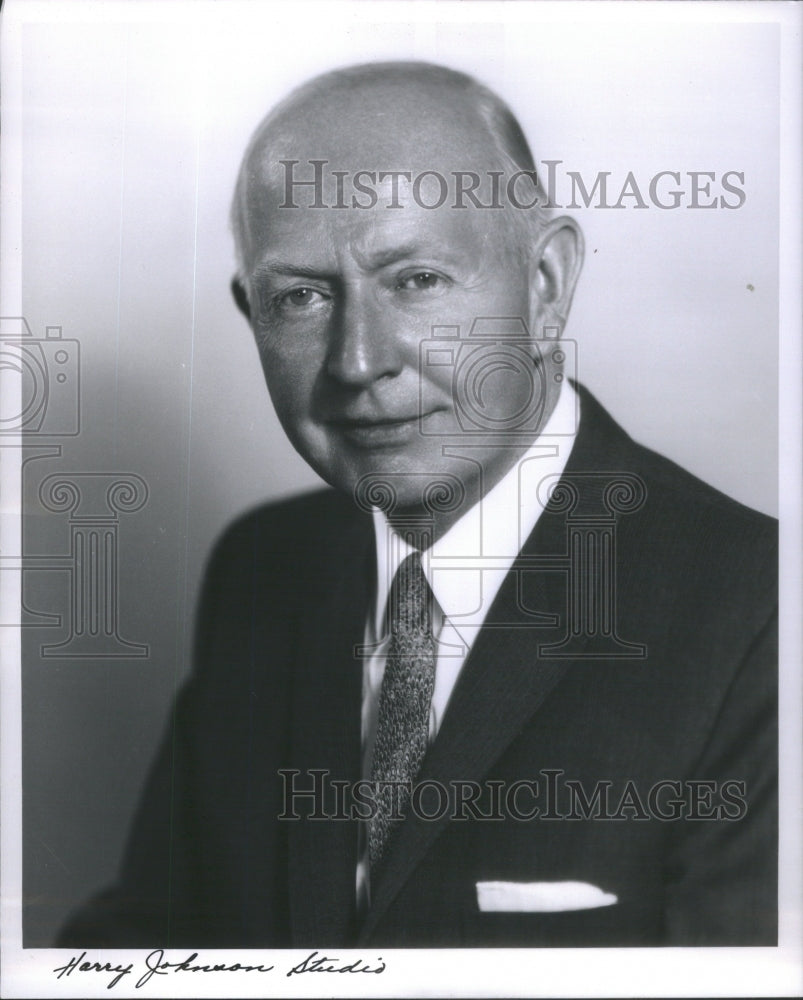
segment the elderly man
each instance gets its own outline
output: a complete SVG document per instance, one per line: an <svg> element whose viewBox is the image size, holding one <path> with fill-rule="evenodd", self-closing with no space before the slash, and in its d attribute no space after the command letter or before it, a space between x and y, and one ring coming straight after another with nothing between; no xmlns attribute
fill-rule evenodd
<svg viewBox="0 0 803 1000"><path fill-rule="evenodd" d="M519 125L498 97L465 75L425 64L376 64L329 73L294 92L259 125L241 167L232 212L239 264L233 290L253 329L271 396L285 431L300 454L334 489L256 510L231 527L212 557L198 619L197 660L146 788L117 887L75 916L61 943L157 946L482 946L772 944L776 935L774 525L633 442L573 379L571 344L560 340L583 257L581 233L573 219L552 216Z"/></svg>

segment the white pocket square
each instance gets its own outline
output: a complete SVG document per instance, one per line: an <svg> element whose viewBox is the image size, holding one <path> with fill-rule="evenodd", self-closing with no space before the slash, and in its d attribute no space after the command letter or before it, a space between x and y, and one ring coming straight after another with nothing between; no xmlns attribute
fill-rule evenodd
<svg viewBox="0 0 803 1000"><path fill-rule="evenodd" d="M576 881L534 882L518 882L492 881L476 883L478 908L483 912L557 912L597 908L617 903L617 896L589 883Z"/></svg>

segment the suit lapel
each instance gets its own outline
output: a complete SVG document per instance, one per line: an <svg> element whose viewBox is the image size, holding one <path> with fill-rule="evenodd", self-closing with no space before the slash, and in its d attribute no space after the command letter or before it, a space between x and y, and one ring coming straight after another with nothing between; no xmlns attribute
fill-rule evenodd
<svg viewBox="0 0 803 1000"><path fill-rule="evenodd" d="M362 661L354 656L354 646L363 642L372 555L371 521L362 519L352 532L342 534L331 553L320 553L319 579L309 596L310 610L300 641L294 681L291 767L301 772L296 779L298 789L312 788L311 771L326 770L324 807L329 814L335 809L330 780L357 781L360 777ZM288 820L289 875L293 945L345 945L353 931L355 915L355 874L357 858L357 829L354 821L308 819L313 800L300 798L294 810L303 817L299 820Z"/></svg>

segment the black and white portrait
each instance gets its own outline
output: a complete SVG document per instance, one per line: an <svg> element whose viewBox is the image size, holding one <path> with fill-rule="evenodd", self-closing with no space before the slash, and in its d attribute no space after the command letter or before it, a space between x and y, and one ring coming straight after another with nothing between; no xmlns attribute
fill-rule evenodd
<svg viewBox="0 0 803 1000"><path fill-rule="evenodd" d="M785 380L800 344L789 296L789 175L784 107L794 15L779 6L650 4L628 19L628 5L287 4L93 8L79 3L56 12L17 4L4 29L4 215L2 328L4 533L0 554L4 664L4 923L14 995L79 995L267 991L510 992L493 950L514 948L511 968L588 996L603 988L592 969L619 958L644 996L733 957L717 988L788 991L800 911L786 810L794 798L796 669L787 550L800 516L788 453L800 426Z"/></svg>

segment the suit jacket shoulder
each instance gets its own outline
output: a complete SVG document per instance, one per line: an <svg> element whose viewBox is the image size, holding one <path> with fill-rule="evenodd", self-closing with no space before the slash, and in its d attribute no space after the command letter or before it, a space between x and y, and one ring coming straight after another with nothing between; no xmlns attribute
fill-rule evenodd
<svg viewBox="0 0 803 1000"><path fill-rule="evenodd" d="M643 486L644 498L633 513L619 518L619 536L627 547L631 541L642 547L641 553L626 548L617 561L625 575L636 570L639 564L651 577L662 580L661 593L686 594L686 606L707 607L712 614L728 612L737 631L749 630L750 623L764 622L777 601L777 521L732 499L663 456L633 441L586 390L580 389L586 433L579 434L566 471L569 476L605 468L613 477L618 471L638 478Z"/></svg>

